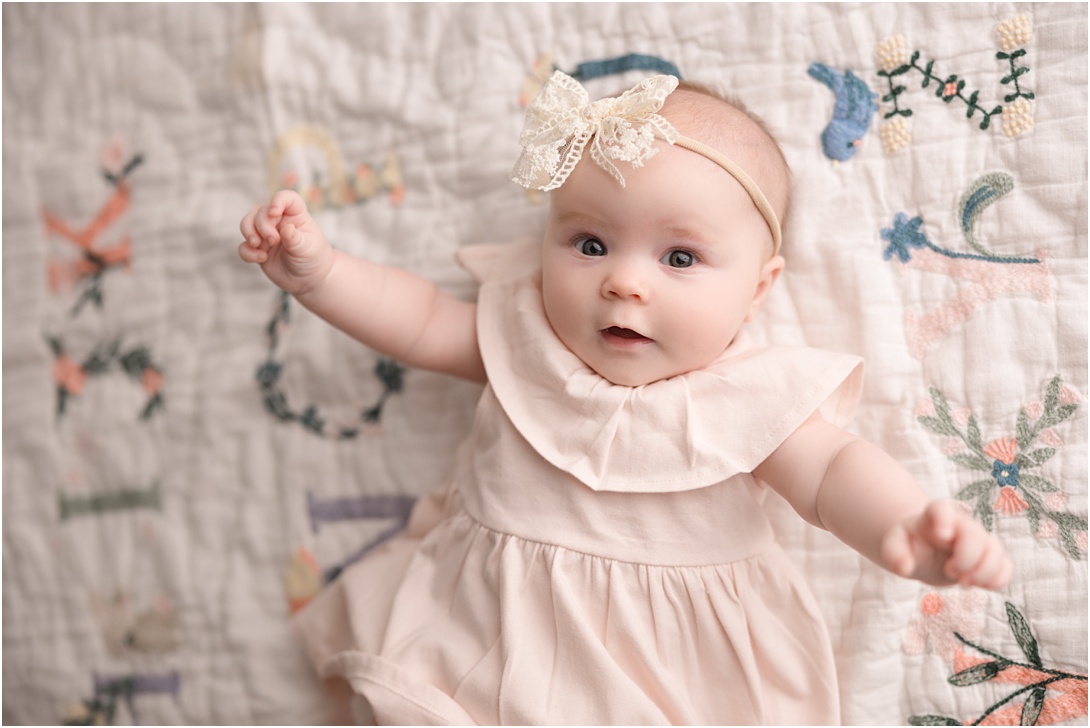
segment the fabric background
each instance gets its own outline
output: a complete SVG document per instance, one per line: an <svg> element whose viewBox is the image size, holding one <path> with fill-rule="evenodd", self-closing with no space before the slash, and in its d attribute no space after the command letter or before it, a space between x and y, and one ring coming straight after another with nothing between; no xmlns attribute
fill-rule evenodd
<svg viewBox="0 0 1090 728"><path fill-rule="evenodd" d="M674 64L685 77L728 91L763 118L782 142L797 184L785 232L786 273L752 332L760 338L863 355L869 372L854 430L886 447L937 497L960 497L1008 546L1017 568L1003 594L932 588L885 574L771 499L768 506L790 554L803 568L828 619L839 662L845 723L858 724L937 720L1051 724L1086 721L1087 271L1087 18L1085 4L986 4L200 5L8 5L3 10L3 722L310 723L325 720L327 702L288 626L289 612L343 566L400 525L413 498L440 482L472 417L477 387L383 361L279 296L258 270L237 261L238 219L277 186L295 186L310 197L331 240L342 249L419 272L458 296L473 297L474 284L452 259L460 246L535 236L543 226L545 200L508 182L526 98L549 70L641 54ZM592 96L616 92L644 71L587 81Z"/></svg>

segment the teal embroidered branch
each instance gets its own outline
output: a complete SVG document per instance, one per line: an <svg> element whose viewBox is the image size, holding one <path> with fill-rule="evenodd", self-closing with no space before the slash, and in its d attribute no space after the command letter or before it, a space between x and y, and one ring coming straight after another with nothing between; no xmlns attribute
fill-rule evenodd
<svg viewBox="0 0 1090 728"><path fill-rule="evenodd" d="M920 50L915 50L906 62L888 63L876 73L887 82L888 92L882 96L882 102L892 108L883 114L883 119L887 120L896 117L912 117L912 110L901 105L901 96L909 88L903 82L910 72L918 72L922 77L920 88L929 88L934 82L935 96L948 105L957 99L966 106L966 118L970 119L977 113L981 115L980 130L988 129L995 114L1002 114L1004 110L1002 103L989 107L981 106L980 90L975 90L967 95L966 80L955 73L944 76L936 73L934 59L920 65ZM1011 52L1001 51L996 53L996 60L1007 61L1010 72L1001 78L1002 85L1014 85L1014 93L1004 96L1005 105L1020 99L1032 100L1035 96L1020 87L1019 79L1029 72L1029 66L1018 65L1018 60L1025 57L1027 52L1023 47ZM880 55L888 62L899 49L900 36L895 39L888 39L880 48ZM1026 130L1014 127L1007 132L1016 134ZM899 59L904 62L904 55Z"/></svg>
<svg viewBox="0 0 1090 728"><path fill-rule="evenodd" d="M978 662L962 669L947 678L947 682L957 687L968 687L994 680L1009 668L1019 668L1019 674L1010 678L1023 685L992 705L970 723L943 715L917 715L909 717L908 724L918 726L959 725L980 725L1002 708L1024 694L1029 693L1020 710L1020 725L1036 725L1049 699L1046 687L1067 680L1086 682L1088 676L1045 667L1039 653L1039 644L1023 615L1012 603L1006 602L1005 607L1009 627L1026 659L1022 660L1011 658L972 642L955 631L954 636L963 644L993 659ZM1057 717L1062 720L1085 715L1085 699L1070 704L1060 705ZM1072 714L1064 714L1065 707ZM999 724L1010 724L1000 719Z"/></svg>
<svg viewBox="0 0 1090 728"><path fill-rule="evenodd" d="M282 422L297 422L307 430L319 436L338 440L353 439L361 433L361 427L345 424L330 427L316 404L309 404L299 411L293 409L281 381L284 365L276 356L281 343L282 333L290 321L290 295L280 291L274 316L266 327L266 333L269 343L267 360L258 367L255 376L261 390L264 404L267 411ZM372 372L382 385L382 391L377 401L372 405L363 407L358 415L358 421L371 425L379 423L388 397L403 390L405 368L392 359L380 356Z"/></svg>
<svg viewBox="0 0 1090 728"><path fill-rule="evenodd" d="M912 259L912 250L927 249L950 258L997 263L1037 264L1041 262L1036 258L1028 258L1001 256L990 252L983 254L962 253L932 243L921 230L923 222L921 217L917 215L911 219L903 212L897 212L891 226L880 230L880 236L889 243L883 251L883 260L891 260L895 255L903 264ZM979 245L978 249L988 250Z"/></svg>
<svg viewBox="0 0 1090 728"><path fill-rule="evenodd" d="M984 445L977 417L970 413L963 428L956 424L945 396L936 387L929 390L935 414L922 414L916 419L933 433L957 439L964 447L948 454L950 460L969 470L988 473L988 477L971 482L955 494L955 498L973 504L973 515L990 531L994 529L994 514L998 512L1011 516L1024 513L1033 532L1040 537L1057 537L1065 552L1075 560L1080 560L1086 548L1087 518L1048 506L1049 494L1063 497L1061 489L1045 476L1029 472L1047 463L1057 452L1057 448L1046 443L1038 447L1038 441L1048 432L1052 441L1056 441L1051 429L1071 416L1079 406L1071 391L1064 388L1060 377L1056 376L1048 384L1040 415L1033 419L1023 406L1017 417L1015 437L999 437Z"/></svg>
<svg viewBox="0 0 1090 728"><path fill-rule="evenodd" d="M1022 67L1017 66L1016 61L1027 54L1026 49L1018 49L1010 53L1001 51L996 54L997 60L1008 60L1011 73L1000 80L1003 85L1008 85L1013 83L1015 92L1004 97L1004 103L1010 103L1019 98L1024 98L1028 100L1033 100L1036 96L1031 92L1023 92L1018 82L1019 78L1030 71L1029 67L1022 66Z"/></svg>

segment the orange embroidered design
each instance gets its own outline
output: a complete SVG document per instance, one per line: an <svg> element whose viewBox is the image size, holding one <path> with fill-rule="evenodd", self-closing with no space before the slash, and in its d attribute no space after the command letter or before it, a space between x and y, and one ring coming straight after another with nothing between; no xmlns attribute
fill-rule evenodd
<svg viewBox="0 0 1090 728"><path fill-rule="evenodd" d="M1009 601L1005 605L1008 625L1022 653L1022 657L1010 657L984 647L957 631L952 635L960 644L953 657L954 673L946 681L956 687L969 687L985 683L1016 686L1015 690L986 709L975 720L964 720L942 715L913 715L908 720L909 725L919 726L1002 725L1051 725L1083 717L1087 714L1087 675L1046 667L1040 652L1040 646L1023 614ZM964 652L965 646L983 656L969 656Z"/></svg>
<svg viewBox="0 0 1090 728"><path fill-rule="evenodd" d="M104 244L99 241L128 210L131 202L131 191L127 180L130 174L144 160L139 154L123 164L116 160L104 160L104 176L114 187L114 193L89 223L81 229L76 229L45 208L41 211L47 236L59 236L79 250L81 254L76 260L51 258L47 259L47 279L50 290L55 292L70 289L81 283L85 285L70 313L75 316L87 302L102 306L102 278L107 271L119 267L130 268L132 260L132 248L129 236L124 234L111 244ZM114 146L110 155L122 153Z"/></svg>

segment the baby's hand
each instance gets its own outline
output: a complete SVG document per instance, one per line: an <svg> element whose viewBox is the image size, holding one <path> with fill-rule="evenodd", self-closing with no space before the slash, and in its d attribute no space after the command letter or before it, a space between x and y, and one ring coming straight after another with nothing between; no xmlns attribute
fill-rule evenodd
<svg viewBox="0 0 1090 728"><path fill-rule="evenodd" d="M273 283L289 293L300 294L311 290L325 278L332 266L333 251L315 220L311 217L301 196L293 191L282 190L276 193L268 204L257 206L243 218L239 227L245 241L239 247L239 255L245 262L258 264Z"/></svg>
<svg viewBox="0 0 1090 728"><path fill-rule="evenodd" d="M883 538L881 552L885 565L896 574L939 586L958 584L1000 590L1010 582L1012 565L1002 544L981 525L949 501L933 501L919 514L911 517L892 527Z"/></svg>

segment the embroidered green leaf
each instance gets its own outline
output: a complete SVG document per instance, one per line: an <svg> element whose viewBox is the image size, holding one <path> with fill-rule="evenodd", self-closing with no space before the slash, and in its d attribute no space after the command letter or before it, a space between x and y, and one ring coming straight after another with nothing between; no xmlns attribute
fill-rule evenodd
<svg viewBox="0 0 1090 728"><path fill-rule="evenodd" d="M992 471L993 463L989 462L980 456L972 453L957 453L949 456L950 460L958 464L973 470L984 471Z"/></svg>
<svg viewBox="0 0 1090 728"><path fill-rule="evenodd" d="M972 248L986 256L1003 259L1008 257L996 253L981 243L975 232L977 223L984 210L1012 191L1014 187L1014 181L1011 175L1001 172L991 172L976 179L959 200L958 211L958 218L963 235ZM976 91L970 100L975 105Z"/></svg>
<svg viewBox="0 0 1090 728"><path fill-rule="evenodd" d="M1046 691L1045 687L1040 686L1033 689L1030 695L1023 705L1021 716L1020 725L1025 726L1031 726L1036 725L1044 706Z"/></svg>
<svg viewBox="0 0 1090 728"><path fill-rule="evenodd" d="M1019 467L1035 467L1043 464L1053 457L1057 451L1054 448L1046 447L1035 450L1024 455L1019 455L1016 461Z"/></svg>
<svg viewBox="0 0 1090 728"><path fill-rule="evenodd" d="M967 429L966 436L969 447L977 451L983 451L983 445L980 430L975 415L970 415L967 425Z"/></svg>
<svg viewBox="0 0 1090 728"><path fill-rule="evenodd" d="M963 725L961 721L950 717L933 715L922 715L918 716L911 716L908 720L908 724L912 726L958 726Z"/></svg>
<svg viewBox="0 0 1090 728"><path fill-rule="evenodd" d="M1031 632L1027 622L1023 616L1013 604L1006 602L1005 606L1010 628L1027 659L1036 667L1042 667L1042 662L1039 653L1037 641Z"/></svg>
<svg viewBox="0 0 1090 728"><path fill-rule="evenodd" d="M992 509L985 499L980 499L974 509L974 515L989 532L993 531L994 521L994 517Z"/></svg>
<svg viewBox="0 0 1090 728"><path fill-rule="evenodd" d="M958 492L955 497L959 500L970 501L975 499L987 493L994 487L996 483L994 479L989 479L985 480L981 480L971 483Z"/></svg>
<svg viewBox="0 0 1090 728"><path fill-rule="evenodd" d="M950 684L960 687L969 686L989 681L995 678L1000 672L1011 664L1008 660L994 660L994 661L978 664L954 674L947 679Z"/></svg>
<svg viewBox="0 0 1090 728"><path fill-rule="evenodd" d="M1022 472L1019 476L1019 485L1024 488L1045 492L1059 492L1059 488L1049 480L1029 473Z"/></svg>
<svg viewBox="0 0 1090 728"><path fill-rule="evenodd" d="M1027 450L1035 437L1035 433L1029 423L1029 419L1024 407L1019 410L1017 418L1016 429L1016 438L1019 451Z"/></svg>
<svg viewBox="0 0 1090 728"><path fill-rule="evenodd" d="M951 422L946 421L939 418L925 416L921 416L916 419L921 424L930 430L938 434L953 436L961 435Z"/></svg>

